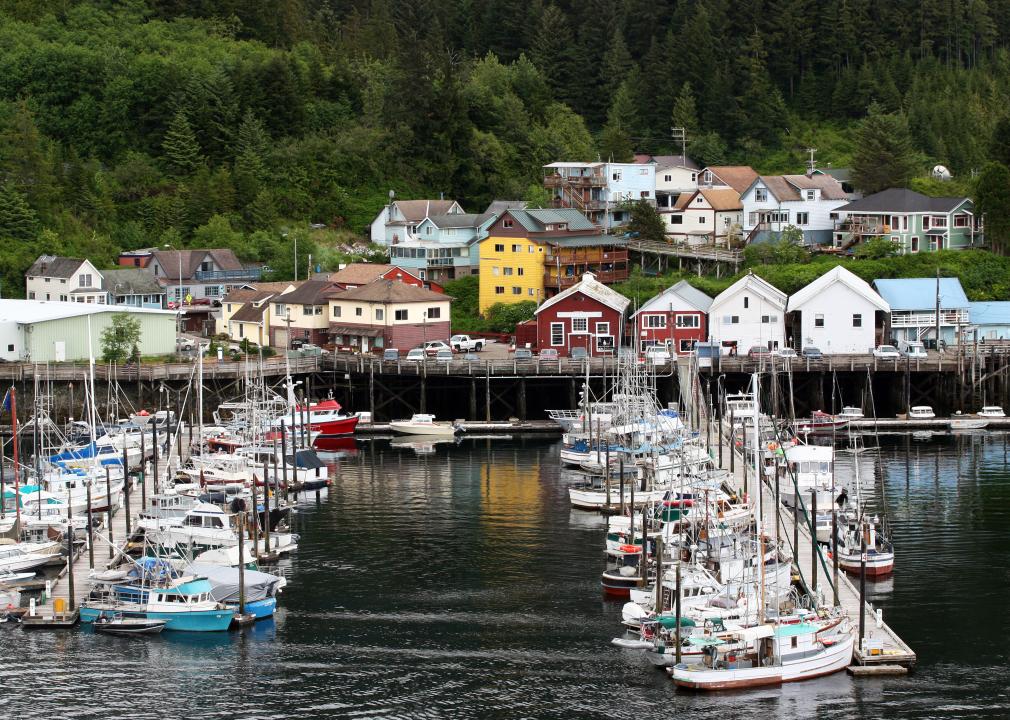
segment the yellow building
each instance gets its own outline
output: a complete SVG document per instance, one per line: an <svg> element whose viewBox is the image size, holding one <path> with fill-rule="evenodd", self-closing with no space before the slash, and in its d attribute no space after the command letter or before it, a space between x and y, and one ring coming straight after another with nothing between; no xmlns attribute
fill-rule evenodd
<svg viewBox="0 0 1010 720"><path fill-rule="evenodd" d="M496 303L516 303L530 300L539 302L545 298L545 264L548 253L546 246L549 241L577 236L600 236L600 230L579 211L572 209L530 209L508 208L489 228L489 235L479 243L479 277L480 281L479 306L481 314Z"/></svg>

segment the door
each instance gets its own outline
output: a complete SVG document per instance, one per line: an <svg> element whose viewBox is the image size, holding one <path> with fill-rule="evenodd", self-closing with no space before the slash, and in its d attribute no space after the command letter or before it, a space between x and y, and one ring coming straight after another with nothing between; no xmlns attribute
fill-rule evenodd
<svg viewBox="0 0 1010 720"><path fill-rule="evenodd" d="M59 340L54 342L54 362L66 362L66 354L65 341Z"/></svg>
<svg viewBox="0 0 1010 720"><path fill-rule="evenodd" d="M282 329L277 329L275 332L275 343L276 347L284 348L288 348L288 332L286 328Z"/></svg>

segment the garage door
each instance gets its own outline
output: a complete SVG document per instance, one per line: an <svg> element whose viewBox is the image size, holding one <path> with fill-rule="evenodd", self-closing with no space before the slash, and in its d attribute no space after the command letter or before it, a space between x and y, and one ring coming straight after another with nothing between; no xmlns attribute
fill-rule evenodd
<svg viewBox="0 0 1010 720"><path fill-rule="evenodd" d="M275 332L275 346L282 348L288 348L288 331L285 327L285 329L277 329Z"/></svg>

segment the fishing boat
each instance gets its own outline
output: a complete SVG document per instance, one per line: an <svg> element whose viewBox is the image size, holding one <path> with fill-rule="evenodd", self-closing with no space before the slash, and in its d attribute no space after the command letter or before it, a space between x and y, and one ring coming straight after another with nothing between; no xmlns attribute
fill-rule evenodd
<svg viewBox="0 0 1010 720"><path fill-rule="evenodd" d="M817 507L823 509L829 508L833 502L834 472L834 448L830 445L817 445L797 443L785 449L786 471L780 482L780 501L789 508L797 505L797 494L800 498L799 507L809 507L812 503L812 492L817 492Z"/></svg>
<svg viewBox="0 0 1010 720"><path fill-rule="evenodd" d="M461 430L455 423L444 421L436 421L434 415L428 414L415 414L408 420L394 420L389 423L390 430L396 433L408 435L423 435L452 436Z"/></svg>
<svg viewBox="0 0 1010 720"><path fill-rule="evenodd" d="M998 406L983 406L977 415L982 418L1005 418L1006 416L1002 407Z"/></svg>
<svg viewBox="0 0 1010 720"><path fill-rule="evenodd" d="M844 406L842 410L838 415L839 418L844 418L848 420L860 419L864 419L864 414L861 408L854 406Z"/></svg>
<svg viewBox="0 0 1010 720"><path fill-rule="evenodd" d="M826 624L803 621L786 623L766 623L734 631L730 641L714 638L706 642L701 662L679 664L667 670L678 687L702 691L714 691L774 685L811 679L839 672L851 663L854 638L844 617Z"/></svg>
<svg viewBox="0 0 1010 720"><path fill-rule="evenodd" d="M907 419L912 420L926 420L935 418L935 414L931 406L912 406L907 415Z"/></svg>
<svg viewBox="0 0 1010 720"><path fill-rule="evenodd" d="M158 634L163 631L169 621L161 619L151 619L136 617L124 617L122 613L102 613L94 622L95 631L108 634L129 636Z"/></svg>
<svg viewBox="0 0 1010 720"><path fill-rule="evenodd" d="M358 415L348 415L342 411L342 407L334 398L329 398L320 402L309 405L307 410L308 420L308 426L310 430L323 436L331 436L352 434L359 421ZM282 416L273 421L272 428L278 428L282 426L298 434L303 424L306 412L305 405L295 407L287 417Z"/></svg>
<svg viewBox="0 0 1010 720"><path fill-rule="evenodd" d="M871 518L857 516L853 513L847 513L844 518L844 526L839 529L840 536L837 548L839 567L848 573L858 575L863 572L862 547L865 539L865 573L867 577L881 578L891 575L894 569L895 556L892 544L880 530L880 520L875 516Z"/></svg>
<svg viewBox="0 0 1010 720"><path fill-rule="evenodd" d="M235 612L212 598L212 587L206 578L185 577L165 580L164 584L150 586L143 584L124 584L114 580L106 582L94 578L91 594L82 604L80 610L81 622L93 623L104 614L120 614L125 618L135 618L165 621L164 629L175 631L204 632L228 630Z"/></svg>
<svg viewBox="0 0 1010 720"><path fill-rule="evenodd" d="M828 434L839 431L847 426L851 418L833 415L819 411L814 411L810 418L797 419L794 424L794 432L799 435L822 434Z"/></svg>
<svg viewBox="0 0 1010 720"><path fill-rule="evenodd" d="M0 571L16 572L31 570L44 566L53 560L60 557L60 552L57 545L53 544L20 543L12 544L0 544Z"/></svg>
<svg viewBox="0 0 1010 720"><path fill-rule="evenodd" d="M257 620L272 617L277 606L277 596L286 585L285 578L268 573L244 568L241 579L238 568L211 563L194 562L187 569L188 573L204 577L212 584L211 597L238 612L239 606L240 585L244 585L244 613L253 615Z"/></svg>

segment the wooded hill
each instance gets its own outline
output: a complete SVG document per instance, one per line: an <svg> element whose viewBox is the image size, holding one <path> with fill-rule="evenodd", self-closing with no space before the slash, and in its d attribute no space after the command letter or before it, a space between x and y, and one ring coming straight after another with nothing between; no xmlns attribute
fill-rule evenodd
<svg viewBox="0 0 1010 720"><path fill-rule="evenodd" d="M169 243L229 247L291 276L290 234L300 233L299 251L327 263L333 248L350 234L308 231L309 222L360 232L394 188L400 197L444 194L477 211L492 197L540 199L540 165L558 159L623 158L634 149L657 153L680 150L670 140L671 124L688 127L690 152L702 163L745 162L765 171L800 170L810 144L823 164L848 165L853 151L854 124L872 105L906 125L919 167L940 161L962 177L989 160L994 131L1010 106L1010 0L679 0L532 0L193 0L0 0L0 277L5 295L15 294L26 265L42 251L86 256L107 265L119 250Z"/></svg>

